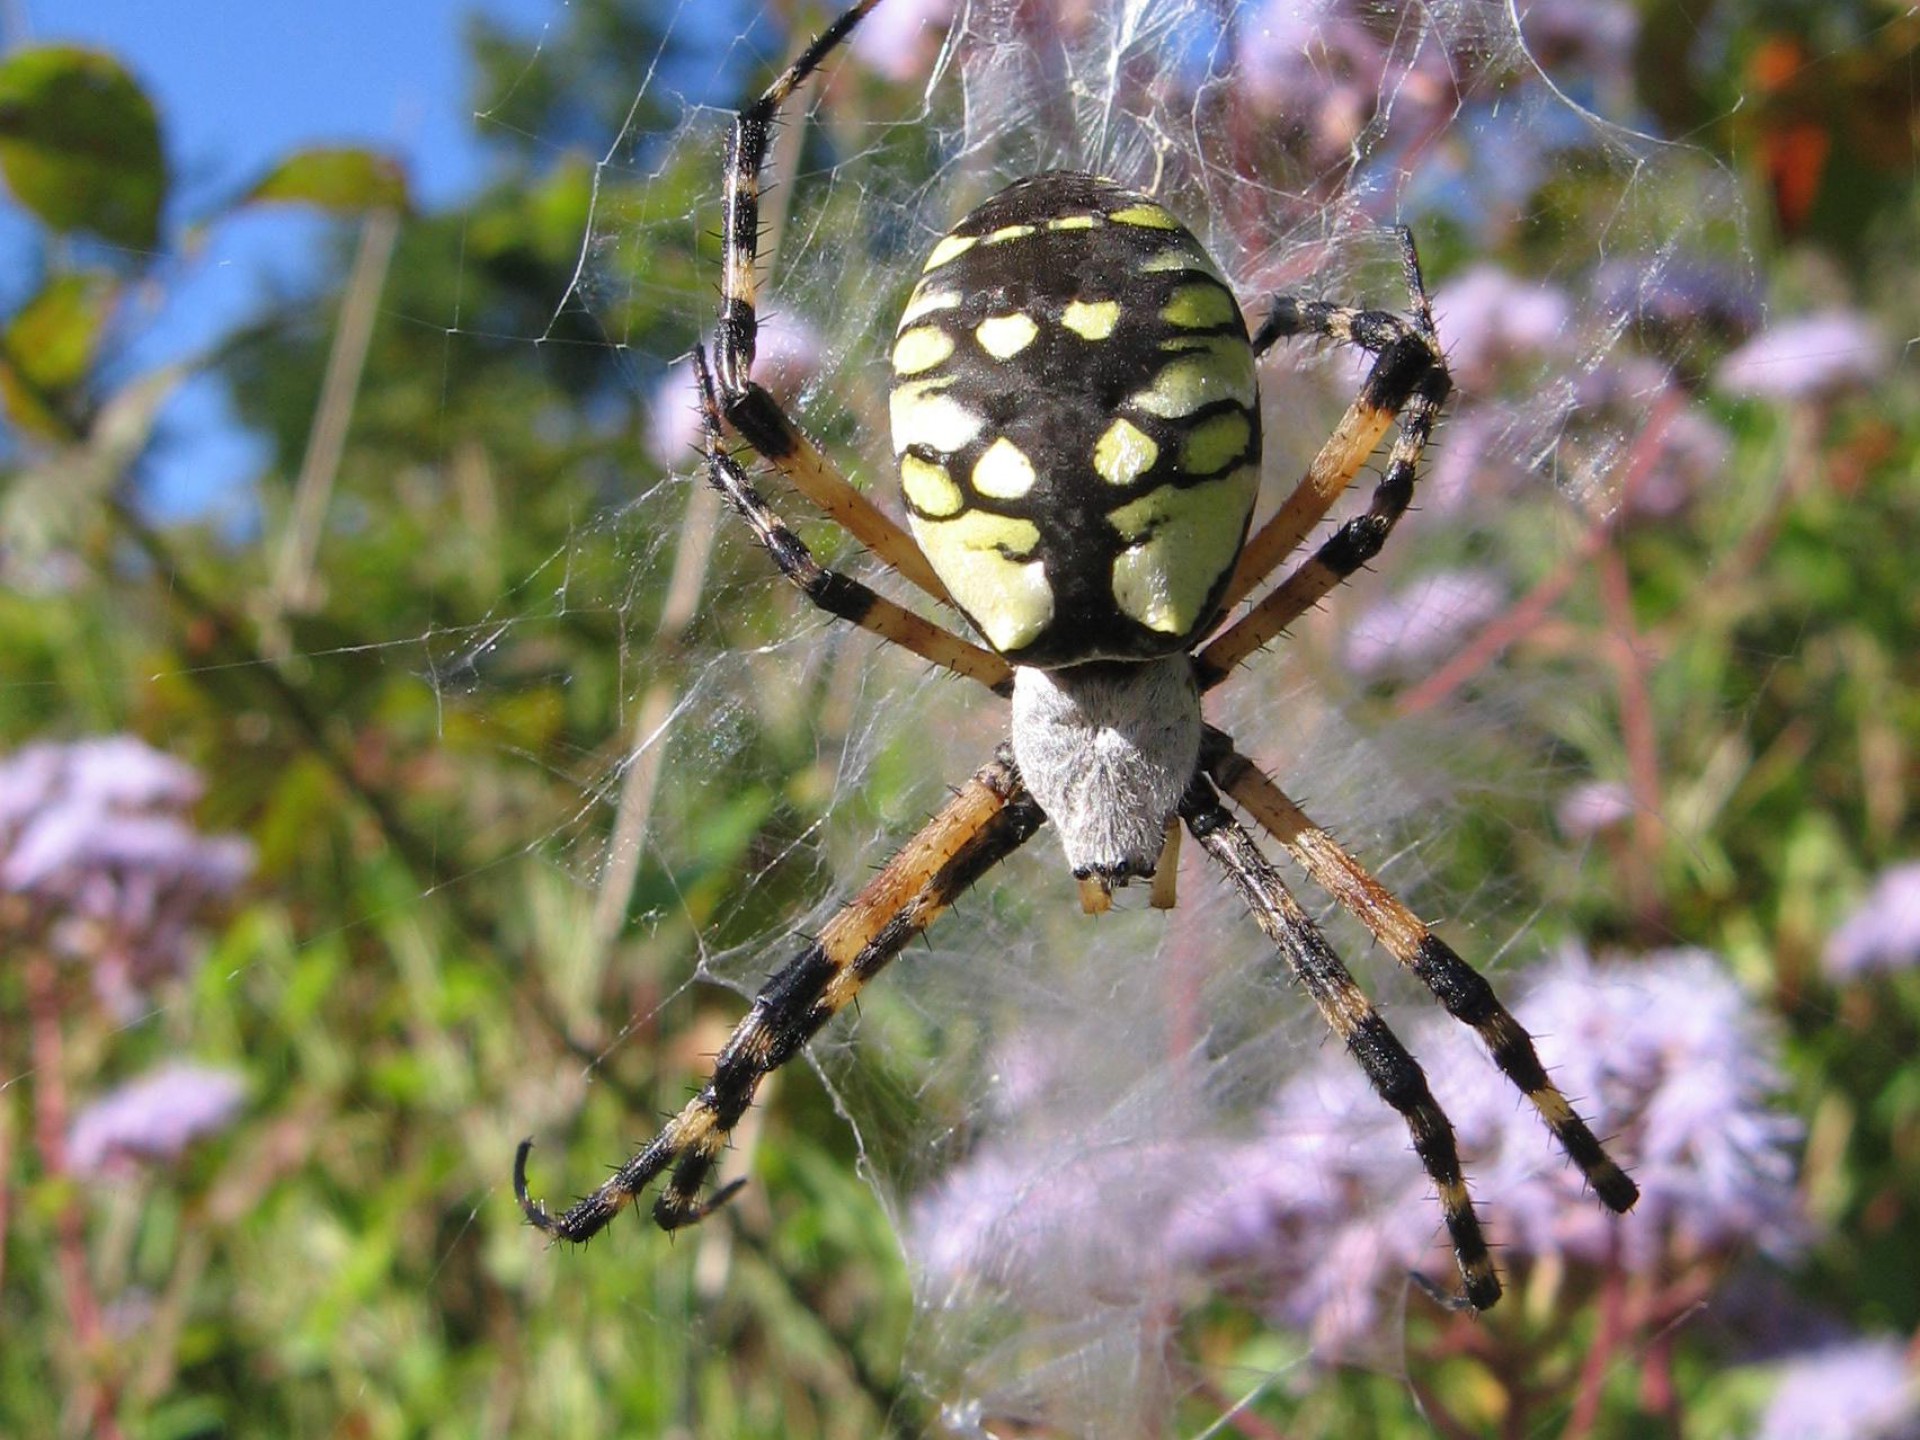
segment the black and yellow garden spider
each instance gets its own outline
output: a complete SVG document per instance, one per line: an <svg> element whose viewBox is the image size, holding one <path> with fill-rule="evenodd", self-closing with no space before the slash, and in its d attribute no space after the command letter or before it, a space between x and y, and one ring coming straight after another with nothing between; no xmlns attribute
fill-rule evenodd
<svg viewBox="0 0 1920 1440"><path fill-rule="evenodd" d="M759 1087L971 884L1051 820L1090 912L1107 908L1113 888L1152 876L1152 904L1169 908L1181 826L1216 862L1382 1099L1402 1115L1437 1194L1471 1308L1492 1306L1502 1291L1462 1174L1453 1133L1422 1072L1223 800L1228 796L1482 1040L1498 1068L1523 1092L1606 1207L1625 1212L1638 1191L1545 1073L1532 1042L1484 980L1201 716L1201 698L1376 554L1411 500L1418 463L1451 386L1410 235L1400 234L1409 316L1281 296L1251 335L1237 300L1197 238L1157 201L1086 172L1049 172L1015 183L973 210L932 248L892 344L891 426L911 535L850 484L750 374L755 348L760 176L778 109L879 1L862 0L837 18L734 123L727 160L723 300L711 365L696 351L708 477L814 605L1012 701L1011 738L760 993L717 1057L707 1085L604 1185L558 1216L528 1194L528 1140L518 1148L513 1182L527 1220L555 1238L584 1242L664 1174L653 1215L669 1231L704 1219L744 1182L701 1198L721 1152ZM1304 335L1354 345L1373 357L1359 394L1281 508L1249 538L1262 447L1255 362L1279 340ZM819 563L754 488L722 439L728 430L908 583L966 616L987 645L972 643ZM1320 522L1399 420L1369 508L1343 524L1242 615L1227 622Z"/></svg>

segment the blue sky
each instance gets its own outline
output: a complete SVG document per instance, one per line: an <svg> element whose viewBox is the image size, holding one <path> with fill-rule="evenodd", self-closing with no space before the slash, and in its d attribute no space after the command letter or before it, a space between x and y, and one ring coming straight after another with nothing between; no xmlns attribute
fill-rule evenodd
<svg viewBox="0 0 1920 1440"><path fill-rule="evenodd" d="M159 107L175 183L175 218L193 217L239 189L292 147L320 143L366 143L402 156L419 201L428 208L451 204L480 181L485 156L476 139L462 37L464 17L477 9L530 36L566 23L562 0L178 0L17 0L5 7L10 43L77 41L112 52L132 70ZM205 347L245 316L268 284L295 281L310 271L317 233L313 222L277 215L218 226L207 252L174 276L167 305L148 326L135 359L148 364ZM165 418L169 441L155 457L148 476L150 502L162 513L178 514L229 498L260 464L260 449L231 424L217 386L202 381L177 398Z"/></svg>
<svg viewBox="0 0 1920 1440"><path fill-rule="evenodd" d="M146 0L28 0L24 7L33 41L76 40L109 50L131 67L161 108L173 160L193 191L249 175L295 144L354 140L396 149L407 158L425 203L445 202L469 187L479 174L461 36L464 16L478 9L529 35L565 21L562 0L329 0L325 3L203 0L169 4Z"/></svg>

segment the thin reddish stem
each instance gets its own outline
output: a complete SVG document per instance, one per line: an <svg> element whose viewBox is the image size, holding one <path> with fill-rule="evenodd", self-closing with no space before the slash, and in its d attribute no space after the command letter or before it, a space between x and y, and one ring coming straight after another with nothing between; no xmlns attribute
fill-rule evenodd
<svg viewBox="0 0 1920 1440"><path fill-rule="evenodd" d="M1593 520L1578 549L1503 614L1484 626L1473 639L1425 681L1402 694L1396 704L1401 714L1413 715L1438 706L1493 662L1501 653L1536 629L1591 562L1609 546L1623 516L1630 511L1633 500L1658 457L1665 434L1684 401L1677 392L1668 391L1654 409L1627 459L1619 504L1614 510Z"/></svg>
<svg viewBox="0 0 1920 1440"><path fill-rule="evenodd" d="M1652 922L1657 901L1655 862L1661 843L1662 788L1657 732L1647 680L1647 647L1633 617L1630 579L1620 553L1609 546L1600 556L1600 592L1615 639L1614 656L1623 739L1627 751L1629 783L1633 795L1635 840L1629 858L1631 866L1627 878L1635 909L1644 921Z"/></svg>
<svg viewBox="0 0 1920 1440"><path fill-rule="evenodd" d="M100 1309L89 1275L82 1208L77 1195L64 1205L56 1218L56 1255L74 1343L76 1396L81 1409L92 1415L93 1433L104 1440L119 1440L120 1432L115 1418L116 1402L112 1387L94 1378L91 1371L106 1348ZM64 1042L57 970L45 954L31 954L24 965L34 1070L34 1104L36 1141L45 1173L61 1179L70 1175L66 1143L68 1107L64 1081Z"/></svg>
<svg viewBox="0 0 1920 1440"><path fill-rule="evenodd" d="M1619 1242L1615 1232L1611 1237L1609 1257L1599 1297L1598 1331L1584 1359L1577 1384L1575 1407L1561 1440L1583 1440L1595 1431L1605 1386L1625 1325L1626 1288L1624 1275L1618 1263Z"/></svg>

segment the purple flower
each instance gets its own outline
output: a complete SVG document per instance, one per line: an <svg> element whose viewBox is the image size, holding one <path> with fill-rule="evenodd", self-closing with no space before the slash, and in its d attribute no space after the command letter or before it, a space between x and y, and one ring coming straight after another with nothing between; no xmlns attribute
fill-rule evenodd
<svg viewBox="0 0 1920 1440"><path fill-rule="evenodd" d="M1686 400L1685 392L1676 387L1672 367L1647 357L1631 355L1606 359L1581 372L1575 381L1568 433L1588 436L1592 462L1602 474L1618 469L1630 473L1628 489L1620 496L1625 520L1656 521L1678 515L1719 476L1732 446L1727 432Z"/></svg>
<svg viewBox="0 0 1920 1440"><path fill-rule="evenodd" d="M242 1078L233 1072L187 1064L171 1064L120 1087L90 1104L75 1118L68 1139L68 1164L74 1172L88 1176L128 1172L136 1162L155 1164L177 1161L191 1143L227 1128L239 1113L245 1096Z"/></svg>
<svg viewBox="0 0 1920 1440"><path fill-rule="evenodd" d="M1491 389L1502 367L1518 360L1556 354L1563 349L1572 314L1571 302L1563 291L1540 282L1521 279L1493 265L1478 265L1449 281L1434 294L1435 324L1446 345L1450 368L1464 389Z"/></svg>
<svg viewBox="0 0 1920 1440"><path fill-rule="evenodd" d="M1233 13L1229 29L1233 49L1232 83L1264 140L1283 148L1302 174L1324 177L1379 158L1404 139L1426 135L1457 101L1456 77L1443 55L1428 47L1391 46L1366 7L1347 0L1257 0Z"/></svg>
<svg viewBox="0 0 1920 1440"><path fill-rule="evenodd" d="M1660 337L1681 341L1704 329L1725 339L1745 338L1761 321L1760 306L1748 279L1735 270L1708 260L1681 258L1652 264L1646 256L1607 262L1595 275L1594 288L1606 312L1630 314L1638 325Z"/></svg>
<svg viewBox="0 0 1920 1440"><path fill-rule="evenodd" d="M1615 782L1593 781L1576 786L1563 797L1556 809L1556 821L1561 833L1570 839L1587 839L1616 827L1632 816L1634 807L1631 794L1625 785Z"/></svg>
<svg viewBox="0 0 1920 1440"><path fill-rule="evenodd" d="M1488 571L1464 569L1438 572L1422 577L1368 608L1348 628L1343 649L1343 663L1353 675L1368 680L1418 674L1454 651L1465 638L1497 616L1508 601L1506 585Z"/></svg>
<svg viewBox="0 0 1920 1440"><path fill-rule="evenodd" d="M1453 1121L1487 1221L1508 1262L1551 1257L1589 1264L1613 1259L1646 1274L1668 1262L1753 1248L1788 1252L1802 1233L1794 1185L1798 1124L1772 1106L1782 1080L1765 1022L1714 956L1675 950L1603 965L1570 950L1540 970L1514 1008L1561 1085L1640 1183L1643 1200L1630 1217L1610 1217L1586 1194L1576 1173L1554 1154L1544 1128L1456 1023L1437 1017L1410 1028L1409 1046L1428 1068L1436 1095ZM1347 1056L1330 1053L1276 1097L1255 1139L1176 1218L1168 1244L1179 1265L1233 1280L1283 1322L1308 1330L1324 1351L1343 1353L1373 1333L1385 1292L1414 1268L1434 1277L1449 1274L1428 1181L1408 1146L1403 1123L1372 1092Z"/></svg>
<svg viewBox="0 0 1920 1440"><path fill-rule="evenodd" d="M1676 414L1658 438L1654 461L1627 498L1632 516L1654 521L1678 515L1721 474L1731 449L1731 440L1724 428L1695 409L1687 408Z"/></svg>
<svg viewBox="0 0 1920 1440"><path fill-rule="evenodd" d="M1213 1285L1262 1306L1276 1321L1309 1333L1323 1354L1344 1354L1375 1331L1384 1298L1381 1282L1425 1261L1436 1275L1450 1272L1452 1261L1434 1247L1437 1216L1424 1175L1408 1150L1406 1131L1349 1058L1336 1052L1285 1087L1262 1118L1261 1134L1215 1164L1212 1183L1194 1187L1172 1221L1165 1244L1176 1268L1207 1277Z"/></svg>
<svg viewBox="0 0 1920 1440"><path fill-rule="evenodd" d="M1596 1133L1614 1136L1613 1147L1639 1183L1643 1197L1631 1215L1614 1219L1579 1193L1578 1177L1564 1167L1541 1168L1549 1157L1533 1116L1519 1113L1482 1067L1474 1110L1456 1112L1476 1149L1494 1155L1489 1169L1495 1214L1511 1253L1601 1261L1618 1245L1623 1264L1645 1274L1664 1260L1756 1248L1778 1255L1791 1254L1805 1233L1795 1187L1801 1126L1774 1103L1784 1086L1774 1031L1717 957L1700 950L1671 950L1602 965L1571 949L1540 972L1515 1012L1553 1057L1557 1084L1580 1102Z"/></svg>
<svg viewBox="0 0 1920 1440"><path fill-rule="evenodd" d="M1883 872L1867 896L1829 938L1823 957L1824 970L1836 981L1847 981L1875 971L1890 971L1920 963L1920 862L1909 862Z"/></svg>
<svg viewBox="0 0 1920 1440"><path fill-rule="evenodd" d="M1640 23L1632 7L1617 0L1534 0L1521 15L1523 33L1530 51L1543 67L1563 74L1574 72L1614 90L1622 90L1630 83L1633 49Z"/></svg>
<svg viewBox="0 0 1920 1440"><path fill-rule="evenodd" d="M890 80L902 83L924 76L955 9L955 0L895 0L868 16L855 31L849 42L850 51L861 63Z"/></svg>
<svg viewBox="0 0 1920 1440"><path fill-rule="evenodd" d="M28 745L0 762L0 834L12 835L30 824L58 797L94 805L139 809L165 805L187 807L198 800L202 787L191 768L129 736L114 736L63 744L44 742Z"/></svg>
<svg viewBox="0 0 1920 1440"><path fill-rule="evenodd" d="M26 897L44 918L57 948L93 964L96 989L117 1015L136 1013L140 992L154 980L186 970L191 926L212 903L231 894L252 870L252 849L237 836L202 837L185 816L200 794L201 783L191 768L129 736L58 744L32 744L0 762L0 890Z"/></svg>
<svg viewBox="0 0 1920 1440"><path fill-rule="evenodd" d="M1439 435L1440 443L1427 449L1416 503L1424 516L1456 516L1465 511L1504 506L1530 482L1520 453L1537 418L1499 401L1484 398L1463 402L1456 413L1448 414Z"/></svg>
<svg viewBox="0 0 1920 1440"><path fill-rule="evenodd" d="M1854 1340L1804 1354L1783 1365L1780 1383L1762 1419L1756 1440L1909 1440L1920 1432L1920 1393L1900 1341L1890 1336Z"/></svg>
<svg viewBox="0 0 1920 1440"><path fill-rule="evenodd" d="M1200 1186L1225 1154L1224 1147L1182 1142L1145 1143L1129 1136L1068 1151L1056 1144L1006 1141L986 1145L914 1199L909 1213L908 1250L937 1303L977 1290L1016 1300L1031 1311L1062 1315L1119 1295L1139 1293L1160 1265L1167 1219L1189 1187Z"/></svg>
<svg viewBox="0 0 1920 1440"><path fill-rule="evenodd" d="M1822 398L1872 383L1884 374L1888 361L1884 339L1875 325L1855 311L1833 309L1774 326L1723 359L1715 379L1720 388L1733 394L1780 400Z"/></svg>
<svg viewBox="0 0 1920 1440"><path fill-rule="evenodd" d="M1242 92L1261 113L1290 121L1289 132L1305 143L1310 156L1325 162L1347 155L1374 114L1388 58L1387 53L1356 19L1340 14L1338 0L1264 0L1239 16L1236 29L1238 77Z"/></svg>

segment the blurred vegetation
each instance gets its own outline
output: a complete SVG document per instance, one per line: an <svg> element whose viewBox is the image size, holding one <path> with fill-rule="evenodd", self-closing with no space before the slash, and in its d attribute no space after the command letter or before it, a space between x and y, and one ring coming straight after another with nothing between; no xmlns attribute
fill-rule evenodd
<svg viewBox="0 0 1920 1440"><path fill-rule="evenodd" d="M205 830L246 834L258 853L252 886L209 935L204 963L130 1026L94 1004L83 975L60 980L60 1050L30 1048L26 970L0 966L0 1152L5 1176L0 1425L10 1435L915 1435L936 1406L899 1367L914 1307L896 1238L819 1083L797 1066L762 1113L751 1198L731 1219L671 1245L623 1226L586 1256L550 1253L524 1228L504 1181L514 1141L534 1131L570 1166L623 1154L700 1069L738 1008L725 993L659 1009L713 942L775 931L805 884L768 863L818 818L834 785L809 715L835 698L817 674L743 718L725 779L661 790L654 823L699 835L684 869L640 864L623 928L595 919L596 886L556 861L543 839L603 843L642 691L686 683L717 650L778 635L798 611L747 545L721 545L710 586L731 596L657 642L686 495L645 452L651 390L697 337L716 268L712 147L658 143L683 117L632 106L640 56L676 57L650 5L575 2L535 63L522 40L476 24L470 50L496 178L453 211L420 212L390 159L360 150L294 153L215 214L175 214L159 118L114 57L68 48L19 49L0 63L0 177L39 235L32 277L0 332L0 745L127 731L200 768ZM1855 1333L1920 1329L1920 968L1838 984L1819 965L1828 936L1886 867L1919 854L1920 602L1906 566L1920 523L1920 406L1904 356L1889 385L1817 398L1708 402L1733 444L1709 497L1662 524L1622 527L1558 612L1577 635L1630 635L1636 683L1520 727L1536 763L1622 778L1651 752L1669 824L1587 851L1524 810L1468 818L1432 862L1463 895L1496 868L1568 933L1625 945L1697 944L1717 952L1786 1027L1813 1239L1796 1267L1762 1277L1769 1303ZM1853 304L1900 337L1920 333L1911 16L1862 0L1803 18L1800 6L1646 4L1633 67L1658 125L1722 154L1760 218L1750 241L1771 305ZM1444 1411L1617 1435L1747 1432L1766 1403L1772 1355L1717 1312L1620 1345L1642 1359L1604 1376L1598 1415L1567 1419L1594 1307L1545 1316L1521 1298L1483 1321L1488 1346L1456 1345L1440 1319L1410 1318L1409 1375L1333 1371L1265 1395L1232 1433L1419 1435ZM338 216L334 277L191 361L136 373L125 356L151 300L211 227L267 204ZM174 1165L107 1182L62 1173L38 1139L49 1088L77 1103L173 1055L229 1066L249 1078L245 1118ZM274 455L251 495L255 525L153 518L141 487L166 400L191 373L218 375ZM1194 1318L1193 1350L1229 1370L1279 1366L1283 1352L1250 1316L1224 1304ZM648 225L645 259L582 298L572 287L584 235ZM356 293L372 304L364 356L330 415L324 399ZM1581 680L1577 643L1518 644L1504 662ZM882 759L875 813L912 813L904 767ZM1486 1350L1529 1357L1545 1393L1522 1398ZM722 105L760 81L741 46ZM1198 1394L1188 1434L1219 1416L1218 1397ZM78 1325L76 1284L92 1293L97 1323ZM332 462L314 436L344 423ZM1437 268L1471 258L1442 237Z"/></svg>

